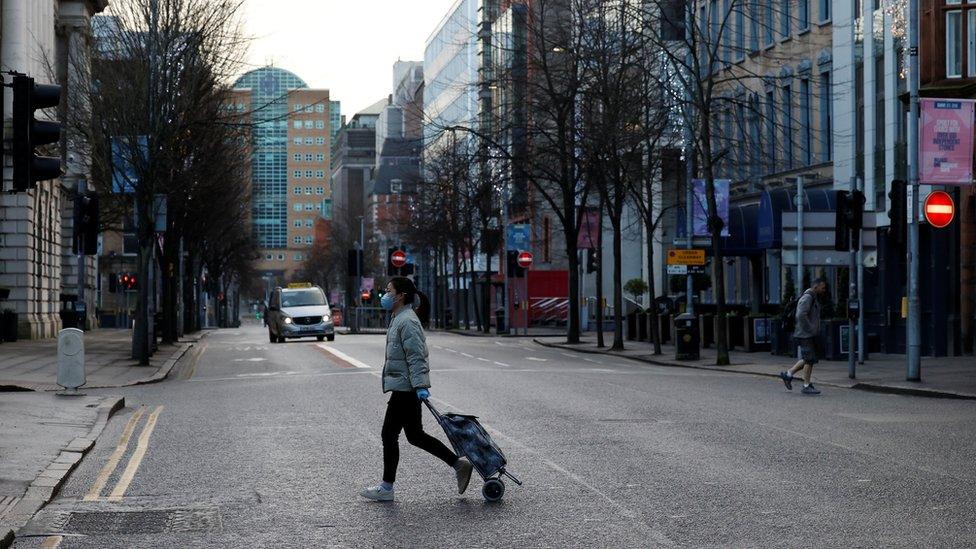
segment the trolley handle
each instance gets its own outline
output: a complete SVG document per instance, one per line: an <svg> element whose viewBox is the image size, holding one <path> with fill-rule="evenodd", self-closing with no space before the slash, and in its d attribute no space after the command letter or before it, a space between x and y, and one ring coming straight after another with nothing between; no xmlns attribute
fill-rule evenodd
<svg viewBox="0 0 976 549"><path fill-rule="evenodd" d="M427 407L434 416L439 420L443 417L429 401L429 399L423 399L424 405L425 403Z"/></svg>

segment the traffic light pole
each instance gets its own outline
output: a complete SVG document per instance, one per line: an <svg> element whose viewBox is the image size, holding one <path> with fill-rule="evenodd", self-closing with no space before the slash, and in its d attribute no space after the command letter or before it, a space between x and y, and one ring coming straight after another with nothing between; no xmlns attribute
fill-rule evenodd
<svg viewBox="0 0 976 549"><path fill-rule="evenodd" d="M861 230L856 227L848 227L849 235L849 261L848 280L849 284L848 299L848 345L847 349L848 359L848 377L854 380L856 376L856 359L855 344L857 340L855 331L856 325L853 315L855 307L859 315L860 309L858 301L859 297L856 272L857 266L858 246L855 239L860 239ZM852 209L858 203L852 198L856 195L857 187L857 176L852 176L850 180L850 195L852 199L848 204Z"/></svg>
<svg viewBox="0 0 976 549"><path fill-rule="evenodd" d="M907 331L907 371L906 380L911 381L920 381L920 333L919 270L919 169L918 165L919 75L918 43L919 39L919 0L909 0L908 9L908 40L909 62L908 80L909 100L909 114L907 134L909 188L907 211L909 216L908 223L908 308Z"/></svg>

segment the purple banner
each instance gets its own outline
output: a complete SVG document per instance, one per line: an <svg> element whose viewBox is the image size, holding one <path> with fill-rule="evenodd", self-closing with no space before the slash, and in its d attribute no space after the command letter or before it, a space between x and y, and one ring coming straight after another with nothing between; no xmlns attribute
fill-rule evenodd
<svg viewBox="0 0 976 549"><path fill-rule="evenodd" d="M706 187L706 182L702 179L693 179L693 186L694 201L693 210L693 236L709 236L708 225L708 215ZM729 229L729 207L730 179L715 179L714 184L716 205L718 214L724 222L721 236L730 236Z"/></svg>
<svg viewBox="0 0 976 549"><path fill-rule="evenodd" d="M919 143L920 179L921 184L941 184L964 185L972 184L973 176L973 134L974 100L920 99L921 114Z"/></svg>

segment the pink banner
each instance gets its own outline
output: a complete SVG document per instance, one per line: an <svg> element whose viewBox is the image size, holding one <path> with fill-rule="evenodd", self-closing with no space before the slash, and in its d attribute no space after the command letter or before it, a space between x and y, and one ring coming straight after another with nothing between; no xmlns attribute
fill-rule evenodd
<svg viewBox="0 0 976 549"><path fill-rule="evenodd" d="M975 100L920 99L921 114L919 150L920 170L920 183L925 184L937 184L970 185L973 180L973 134L974 106Z"/></svg>

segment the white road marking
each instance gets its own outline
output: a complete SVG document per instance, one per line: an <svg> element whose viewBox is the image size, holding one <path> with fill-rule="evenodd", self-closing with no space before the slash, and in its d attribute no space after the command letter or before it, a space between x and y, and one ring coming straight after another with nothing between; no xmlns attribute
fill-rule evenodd
<svg viewBox="0 0 976 549"><path fill-rule="evenodd" d="M246 358L248 359L241 358L235 359L232 361L237 362L259 362L268 360L266 358L258 357L254 357L252 358Z"/></svg>
<svg viewBox="0 0 976 549"><path fill-rule="evenodd" d="M240 378L249 377L264 377L282 375L293 375L299 373L294 371L278 371L274 372L268 372L254 373L240 374L236 376Z"/></svg>
<svg viewBox="0 0 976 549"><path fill-rule="evenodd" d="M468 358L474 358L473 355L466 353L461 352L462 356L464 356Z"/></svg>
<svg viewBox="0 0 976 549"><path fill-rule="evenodd" d="M499 362L497 362L497 361L493 363L496 365L505 367L509 367L510 365L505 363Z"/></svg>
<svg viewBox="0 0 976 549"><path fill-rule="evenodd" d="M369 369L372 367L338 350L324 344L317 344L318 347L342 360L343 360L358 368Z"/></svg>
<svg viewBox="0 0 976 549"><path fill-rule="evenodd" d="M490 362L489 360L481 357L477 357L477 360L485 362Z"/></svg>
<svg viewBox="0 0 976 549"><path fill-rule="evenodd" d="M533 357L526 357L526 360L534 361L543 362L547 361L548 359Z"/></svg>
<svg viewBox="0 0 976 549"><path fill-rule="evenodd" d="M575 359L575 358L579 358L578 357L576 354L572 353L567 353L563 352L565 353L560 353L562 356Z"/></svg>
<svg viewBox="0 0 976 549"><path fill-rule="evenodd" d="M454 353L455 353L459 352L455 350L450 348L444 348L444 350Z"/></svg>

